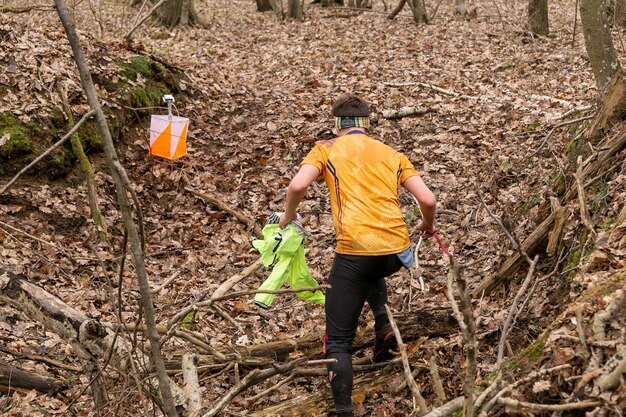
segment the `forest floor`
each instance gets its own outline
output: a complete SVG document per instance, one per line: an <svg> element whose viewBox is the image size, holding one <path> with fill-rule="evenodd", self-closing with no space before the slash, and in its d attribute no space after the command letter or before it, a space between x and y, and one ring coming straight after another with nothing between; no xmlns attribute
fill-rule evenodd
<svg viewBox="0 0 626 417"><path fill-rule="evenodd" d="M447 247L466 268L464 273L471 289L494 272L515 249L483 207L479 195L521 241L531 233L549 210L558 180L572 185L570 161L576 147L580 122L559 128L545 141L556 124L592 114L573 110L596 106L597 94L579 27L573 40L574 3L562 0L550 1L550 37L534 38L524 29L527 2L476 1L476 18L454 18L451 2L443 2L431 24L416 26L405 9L393 22L386 19L380 1L368 12L306 6L304 22L279 21L273 13L257 13L253 0L196 1L204 25L170 30L149 22L140 28L129 45L121 40L138 10L116 2L77 2L76 20L105 108L125 115L117 148L142 203L146 232L147 266L151 283L155 288L177 273L177 279L153 296L159 324L165 322L207 290L210 294L225 280L259 259L249 241L255 237L246 225L186 190L191 188L217 197L261 226L272 211L281 211L288 182L322 130L333 126L329 108L340 93L356 93L367 99L374 112L415 105L429 110L420 117L378 121L371 135L406 154L438 198L437 226ZM88 243L97 241L80 172L76 169L65 178L50 180L39 171L20 179L8 194L0 196L0 253L3 267L25 276L89 316L111 323L115 321L104 276ZM52 135L49 121L62 103L55 83L65 84L75 116L88 109L63 29L54 10L20 14L0 13L0 114L10 112L23 123L33 123ZM543 278L512 330L509 357L519 355L585 290L613 271L624 268L624 241L609 229L624 205L624 159L618 174L601 179L586 191L594 223L606 240L586 246L577 222L566 228L561 256L554 259L542 254L536 275ZM187 156L173 163L147 155L149 119L103 83L123 79L121 63L145 53L183 72L175 109L190 120ZM199 313L192 328L219 350L279 340L289 340L324 331L324 308L289 295L277 297L270 310L259 310L249 297L221 304L237 325L213 313ZM393 312L448 304L444 287L450 264L435 243L426 240L419 252L425 291L406 269L387 279ZM76 415L95 415L92 395L82 392L89 378L28 361L20 366L72 382L62 398L29 392L0 398L0 412L9 415L68 415L68 403ZM305 227L313 235L305 243L308 266L319 283L325 283L333 257L334 235L327 188L321 183L312 187L300 209ZM0 306L1 343L15 351L50 356L69 364L80 364L68 343L8 306ZM526 268L518 276L489 295L475 300L479 345L478 384L495 371L495 356L502 326ZM436 354L447 398L462 395L464 360L461 333L422 341L422 353L411 361L423 365ZM279 375L248 390L228 406L228 411L248 414L267 406L330 390L324 377L297 378L253 403L244 400L285 379ZM96 249L108 263L119 257L123 231L111 180L100 153L89 154L96 168L101 207L111 234L113 251L101 243ZM100 415L142 415L145 409L132 378L107 369L110 403ZM414 408L410 392L406 389L359 398L356 415L409 415ZM129 323L136 321L140 295L132 266L127 266L123 279L123 319ZM203 403L208 407L232 386L236 377L231 371L202 377ZM268 274L260 269L237 285L234 290L256 289ZM174 337L162 347L167 357L196 347ZM603 248L603 242L615 250L587 269L592 249ZM429 405L435 402L435 393L425 373L421 384ZM558 349L560 363L575 362L574 349ZM540 387L533 393L561 399L559 388ZM625 57L624 34L614 33L619 56ZM404 211L415 213L409 194L400 194ZM131 87L145 87L149 80L138 74ZM623 342L626 338L622 321L613 329ZM371 326L371 313L363 314L362 327ZM389 84L417 82L423 85L394 86ZM555 352L547 350L540 356L554 358Z"/></svg>

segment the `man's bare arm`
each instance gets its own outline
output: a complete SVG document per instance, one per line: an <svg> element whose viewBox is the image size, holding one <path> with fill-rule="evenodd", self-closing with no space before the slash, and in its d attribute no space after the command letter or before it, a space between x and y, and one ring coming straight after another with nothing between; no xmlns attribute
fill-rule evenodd
<svg viewBox="0 0 626 417"><path fill-rule="evenodd" d="M298 205L304 198L309 185L320 175L320 171L315 165L304 164L292 180L288 188L285 204L285 211L281 217L279 223L279 227L283 228L287 226L288 223L296 217L296 210Z"/></svg>
<svg viewBox="0 0 626 417"><path fill-rule="evenodd" d="M424 231L428 233L432 232L434 229L434 224L436 209L436 198L432 192L423 181L420 176L415 175L408 178L401 185L408 190L418 201L423 218L421 223L417 226L418 230Z"/></svg>

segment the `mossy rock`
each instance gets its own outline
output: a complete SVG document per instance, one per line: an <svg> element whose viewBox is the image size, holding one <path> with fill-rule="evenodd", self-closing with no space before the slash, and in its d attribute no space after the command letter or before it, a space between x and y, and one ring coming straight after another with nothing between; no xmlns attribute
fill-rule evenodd
<svg viewBox="0 0 626 417"><path fill-rule="evenodd" d="M33 155L38 153L39 149L38 145L32 140L32 134L27 126L20 121L11 113L0 113L0 174L15 173L23 160L31 159Z"/></svg>

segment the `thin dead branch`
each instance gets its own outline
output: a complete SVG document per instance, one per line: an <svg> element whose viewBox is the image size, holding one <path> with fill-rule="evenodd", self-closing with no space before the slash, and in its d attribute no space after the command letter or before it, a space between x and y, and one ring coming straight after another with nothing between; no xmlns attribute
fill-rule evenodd
<svg viewBox="0 0 626 417"><path fill-rule="evenodd" d="M532 280L537 263L539 255L536 255L531 263L527 274L511 305L505 322L503 326L500 341L498 347L498 352L496 365L496 369L500 369L504 355L504 351L505 343L509 334L513 318L516 312L517 306L522 296L526 291Z"/></svg>
<svg viewBox="0 0 626 417"><path fill-rule="evenodd" d="M532 372L525 377L514 382L504 387L493 396L485 406L480 413L479 417L486 417L490 411L497 402L502 395L506 394L514 389L519 386L530 381L537 379L542 376L559 370L571 368L571 364L564 364L553 367Z"/></svg>
<svg viewBox="0 0 626 417"><path fill-rule="evenodd" d="M298 358L282 365L275 365L274 367L262 370L255 369L250 372L235 386L219 400L215 403L209 411L202 416L204 417L214 417L234 398L239 394L251 386L259 383L277 374L284 374L292 371L298 366L306 361L306 358Z"/></svg>
<svg viewBox="0 0 626 417"><path fill-rule="evenodd" d="M562 404L539 404L519 401L514 399L504 397L506 398L499 398L498 401L501 404L516 410L526 410L539 412L552 411L559 411L578 410L598 407L603 404L601 401L591 400Z"/></svg>
<svg viewBox="0 0 626 417"><path fill-rule="evenodd" d="M390 324L392 328L398 344L398 349L401 354L405 378L410 389L420 408L420 412L424 413L429 411L428 410L426 403L423 397L419 386L412 376L405 345L402 340L398 327L393 317L393 315L388 305L385 305Z"/></svg>

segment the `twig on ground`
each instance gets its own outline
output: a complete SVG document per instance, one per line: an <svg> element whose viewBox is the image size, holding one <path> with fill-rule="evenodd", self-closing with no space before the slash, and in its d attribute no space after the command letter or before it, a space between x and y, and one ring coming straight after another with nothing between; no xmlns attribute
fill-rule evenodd
<svg viewBox="0 0 626 417"><path fill-rule="evenodd" d="M151 290L151 294L156 294L160 292L167 287L179 277L181 272L180 270L177 270L174 274L160 285L157 287Z"/></svg>
<svg viewBox="0 0 626 417"><path fill-rule="evenodd" d="M588 116L568 121L562 122L554 126L547 135L539 146L533 152L529 157L532 157L538 154L540 151L557 129L576 123L586 120L590 119L594 116ZM566 113L563 115L559 116L559 118L565 117ZM552 120L557 120L556 118Z"/></svg>
<svg viewBox="0 0 626 417"><path fill-rule="evenodd" d="M221 308L214 304L209 307L217 314L232 324L236 328L239 333L244 333L244 330L240 324L232 317Z"/></svg>
<svg viewBox="0 0 626 417"><path fill-rule="evenodd" d="M493 396L485 406L480 413L479 417L486 417L488 413L493 407L501 396L509 392L520 385L538 378L549 373L564 369L571 368L571 364L563 364L555 367L544 369L538 371L534 371L529 374L525 377L514 382L504 387Z"/></svg>
<svg viewBox="0 0 626 417"><path fill-rule="evenodd" d="M0 351L9 355L13 356L17 359L25 359L37 362L45 363L51 366L66 370L72 372L81 372L83 368L69 365L60 362L46 357L19 352L15 351L4 346L0 345Z"/></svg>
<svg viewBox="0 0 626 417"><path fill-rule="evenodd" d="M465 398L461 396L454 399L439 407L434 409L421 417L447 417L451 415L455 412L462 408L464 404Z"/></svg>
<svg viewBox="0 0 626 417"><path fill-rule="evenodd" d="M506 321L503 326L500 341L498 347L498 352L496 365L496 369L500 369L504 355L504 348L511 326L511 324L516 312L517 306L521 297L527 290L533 277L539 256L537 254L530 265L528 272L509 309Z"/></svg>
<svg viewBox="0 0 626 417"><path fill-rule="evenodd" d="M261 230L255 223L252 217L244 215L244 214L231 208L226 202L218 198L196 190L189 185L184 188L184 189L205 202L205 203L210 204L230 214L243 224L245 225L257 235L261 235ZM188 179L183 177L186 183L190 184Z"/></svg>
<svg viewBox="0 0 626 417"><path fill-rule="evenodd" d="M10 189L12 185L16 182L18 178L31 168L72 137L72 136L88 118L95 114L95 110L92 109L83 116L74 126L69 132L53 145L36 158L29 164L21 170L7 183L4 186L0 191L0 195L4 194L4 193Z"/></svg>
<svg viewBox="0 0 626 417"><path fill-rule="evenodd" d="M399 330L388 305L385 305L389 321L392 328L398 344L398 349L401 354L405 378L410 389L420 408L420 412L424 413L429 411L428 410L426 403L421 393L420 388L412 376L405 345L402 340Z"/></svg>
<svg viewBox="0 0 626 417"><path fill-rule="evenodd" d="M251 397L245 399L246 405L251 405L259 399L265 396L279 388L287 383L291 382L296 376L295 374L291 374L286 378L279 382L273 385L267 389Z"/></svg>
<svg viewBox="0 0 626 417"><path fill-rule="evenodd" d="M563 119L572 114L578 112L584 112L592 109L594 107L590 105L585 105L587 106L578 106L571 109L565 112L550 119L548 120L553 121L554 121ZM581 119L577 119L577 120L570 122L573 123L579 121L581 121Z"/></svg>
<svg viewBox="0 0 626 417"><path fill-rule="evenodd" d="M446 397L438 370L437 361L436 355L433 353L430 357L428 361L429 368L430 372L433 382L434 389L436 393L438 398L441 402L440 404L446 403Z"/></svg>
<svg viewBox="0 0 626 417"><path fill-rule="evenodd" d="M233 286L245 278L249 276L262 266L261 258L259 258L252 264L240 272L234 275L222 283L214 292L211 297L213 299L222 296L228 292Z"/></svg>
<svg viewBox="0 0 626 417"><path fill-rule="evenodd" d="M261 370L255 369L250 372L235 386L213 405L209 411L202 417L213 417L216 415L234 398L249 387L265 380L277 374L284 374L290 372L307 359L305 358L298 358L282 365L276 365L271 368Z"/></svg>
<svg viewBox="0 0 626 417"><path fill-rule="evenodd" d="M486 209L487 213L501 228L512 243L514 248L527 262L530 266L532 264L532 260L531 260L526 252L522 250L521 244L519 242L504 225L500 219L491 212L486 203L479 189L475 187L475 190L480 199L482 206Z"/></svg>
<svg viewBox="0 0 626 417"><path fill-rule="evenodd" d="M539 404L519 401L514 399L504 397L506 398L499 398L498 401L502 405L519 410L527 410L540 412L549 411L558 411L577 410L597 407L603 404L601 401L593 400L562 404Z"/></svg>

